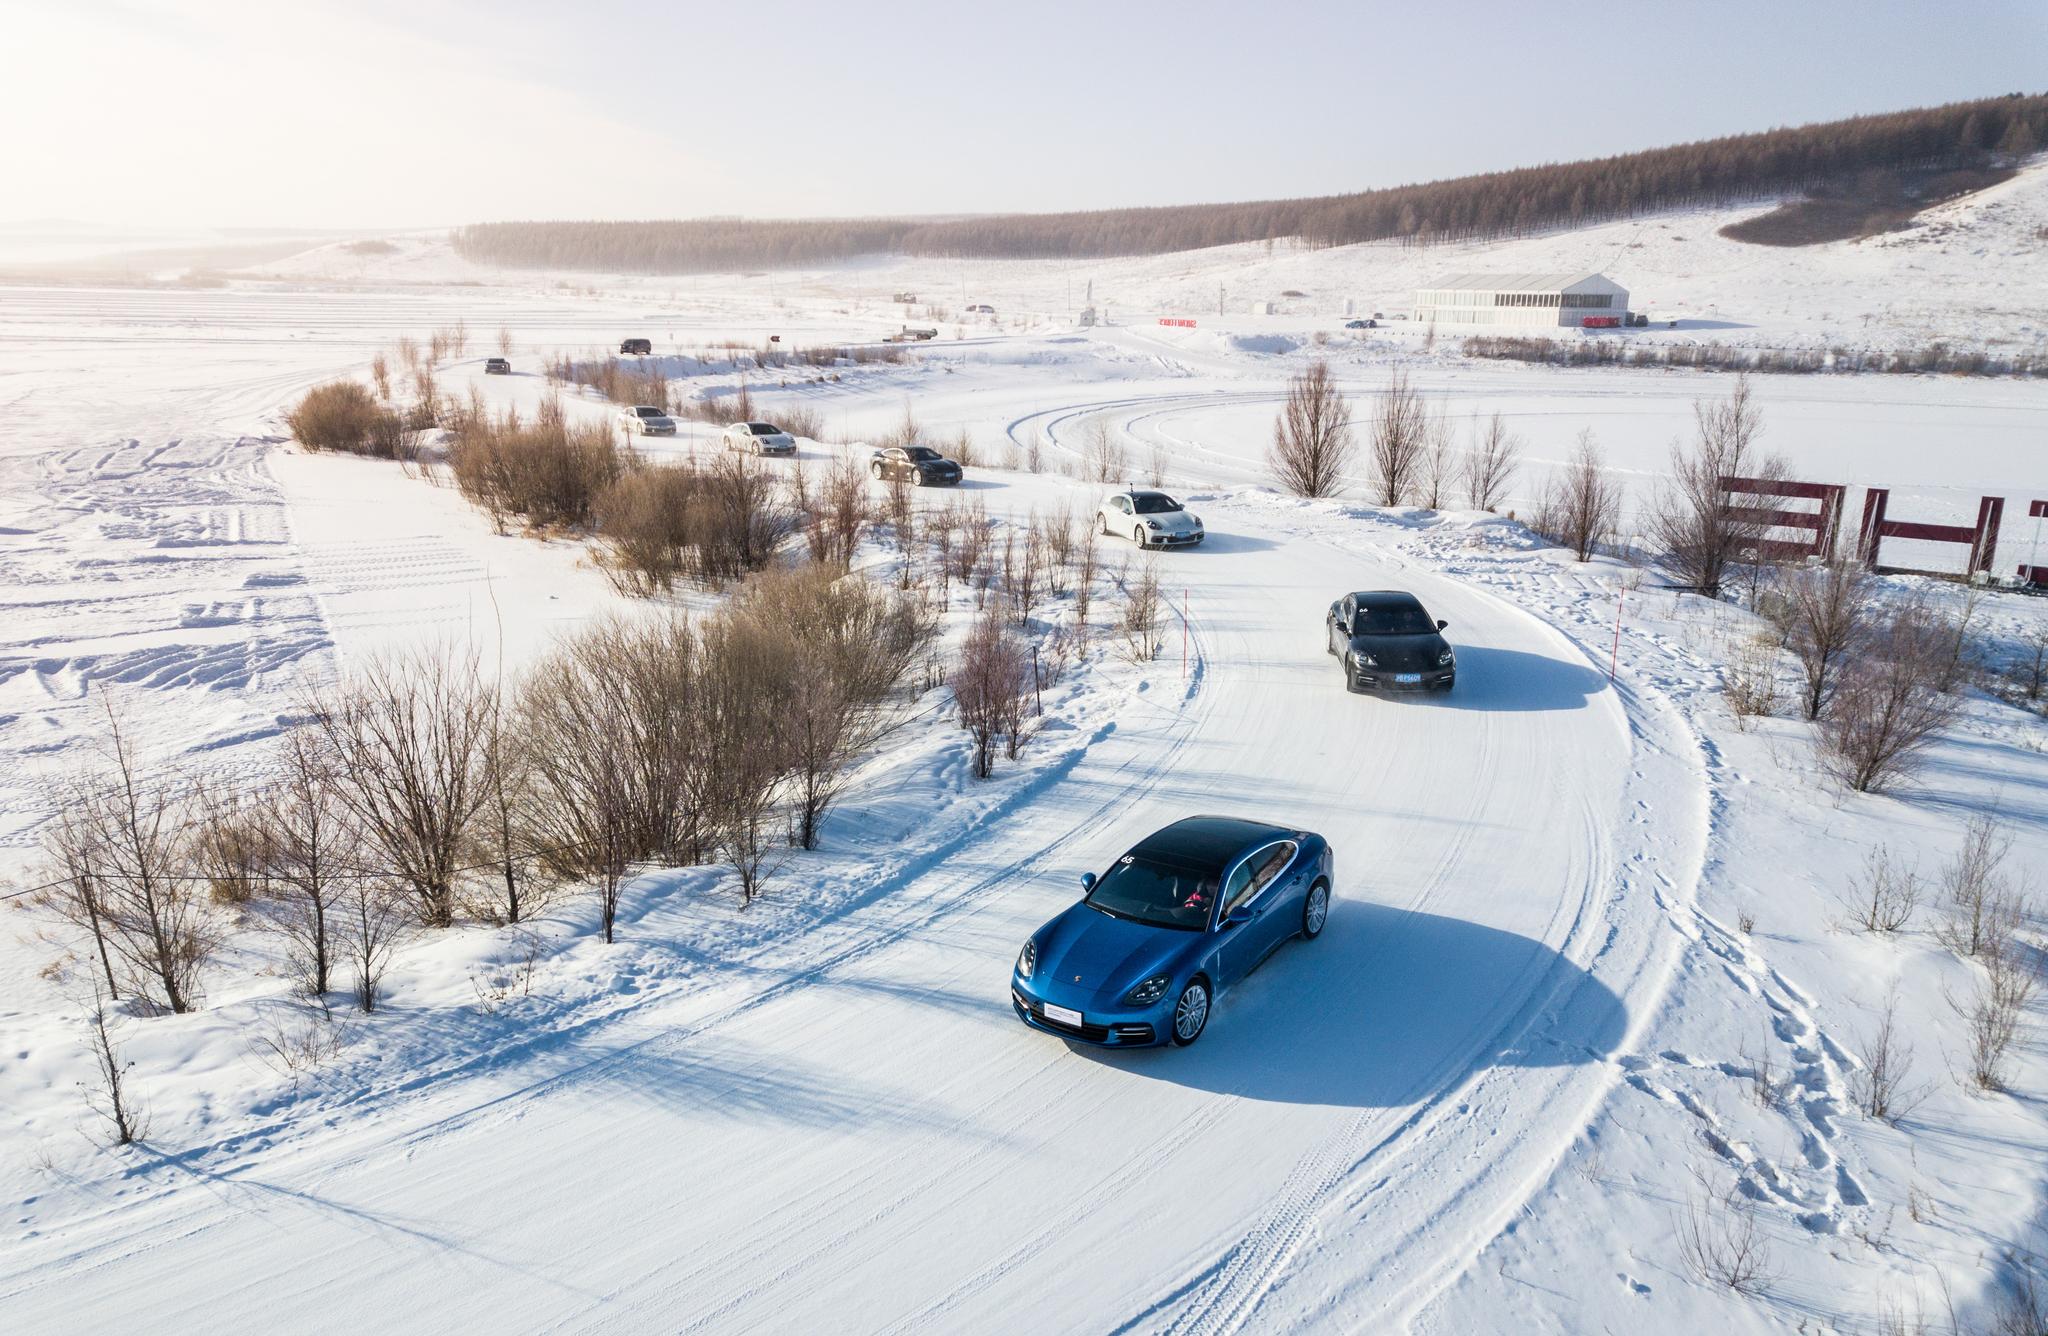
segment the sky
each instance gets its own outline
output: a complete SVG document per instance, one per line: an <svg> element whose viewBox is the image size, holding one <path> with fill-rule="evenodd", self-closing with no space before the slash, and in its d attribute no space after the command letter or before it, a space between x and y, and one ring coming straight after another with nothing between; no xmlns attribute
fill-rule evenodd
<svg viewBox="0 0 2048 1336"><path fill-rule="evenodd" d="M1826 4L1718 0L1714 5L1470 3L1042 3L562 0L0 0L0 223L53 217L138 227L398 228L501 219L910 214L1052 210L1329 194L2048 86L2048 5L2039 0Z"/></svg>

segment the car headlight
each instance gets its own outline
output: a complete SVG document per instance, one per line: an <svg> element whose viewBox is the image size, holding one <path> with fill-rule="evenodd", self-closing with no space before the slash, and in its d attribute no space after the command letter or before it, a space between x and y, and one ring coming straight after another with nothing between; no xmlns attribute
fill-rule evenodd
<svg viewBox="0 0 2048 1336"><path fill-rule="evenodd" d="M1148 978L1133 988L1124 998L1125 1005L1136 1006L1149 1006L1159 1001L1164 995L1171 981L1168 975L1161 974Z"/></svg>
<svg viewBox="0 0 2048 1336"><path fill-rule="evenodd" d="M1354 650L1350 655L1351 660L1355 666L1364 667L1377 667L1376 661L1370 654Z"/></svg>
<svg viewBox="0 0 2048 1336"><path fill-rule="evenodd" d="M1163 526L1156 520L1147 519L1145 523L1147 528L1153 530L1158 530Z"/></svg>
<svg viewBox="0 0 2048 1336"><path fill-rule="evenodd" d="M1438 656L1437 662L1440 667L1451 666L1454 662L1455 656L1452 650L1447 649Z"/></svg>
<svg viewBox="0 0 2048 1336"><path fill-rule="evenodd" d="M1017 971L1020 977L1029 980L1032 976L1035 968L1036 958L1035 941L1027 940L1020 952L1016 965Z"/></svg>

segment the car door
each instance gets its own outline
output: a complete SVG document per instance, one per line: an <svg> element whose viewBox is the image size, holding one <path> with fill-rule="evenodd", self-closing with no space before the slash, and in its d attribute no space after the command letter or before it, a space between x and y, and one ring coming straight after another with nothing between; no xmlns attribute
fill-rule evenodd
<svg viewBox="0 0 2048 1336"><path fill-rule="evenodd" d="M1328 622L1327 637L1330 649L1341 656L1348 644L1352 613L1352 600L1348 597L1333 605Z"/></svg>
<svg viewBox="0 0 2048 1336"><path fill-rule="evenodd" d="M1239 978L1255 967L1298 928L1297 897L1299 870L1294 841L1277 841L1249 853L1226 882L1226 893L1220 897L1219 915L1226 919L1234 906L1249 910L1249 920L1228 931L1222 950L1225 971L1231 979Z"/></svg>
<svg viewBox="0 0 2048 1336"><path fill-rule="evenodd" d="M1230 869L1218 894L1217 919L1219 941L1216 956L1220 985L1227 986L1243 976L1256 964L1262 952L1256 939L1258 925L1255 919L1236 924L1229 923L1228 919L1235 910L1249 906L1252 896L1253 859L1248 856Z"/></svg>

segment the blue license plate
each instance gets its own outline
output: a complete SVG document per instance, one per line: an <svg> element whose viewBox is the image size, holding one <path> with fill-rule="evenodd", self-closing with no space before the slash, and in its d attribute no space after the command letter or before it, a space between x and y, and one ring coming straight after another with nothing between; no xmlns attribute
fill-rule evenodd
<svg viewBox="0 0 2048 1336"><path fill-rule="evenodd" d="M1403 673L1395 675L1394 679L1397 684L1418 684L1421 680L1421 673Z"/></svg>

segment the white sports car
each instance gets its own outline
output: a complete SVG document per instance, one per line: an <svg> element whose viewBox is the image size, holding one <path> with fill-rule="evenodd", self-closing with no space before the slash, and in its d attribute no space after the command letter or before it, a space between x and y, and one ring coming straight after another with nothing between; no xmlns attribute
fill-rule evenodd
<svg viewBox="0 0 2048 1336"><path fill-rule="evenodd" d="M621 410L618 420L621 427L628 435L675 436L677 429L675 421L660 407L640 405Z"/></svg>
<svg viewBox="0 0 2048 1336"><path fill-rule="evenodd" d="M797 452L796 442L791 434L770 423L757 421L733 423L724 429L723 438L728 449L762 455L779 455L794 456Z"/></svg>
<svg viewBox="0 0 2048 1336"><path fill-rule="evenodd" d="M1105 535L1127 536L1141 547L1193 546L1202 542L1206 534L1202 521L1169 495L1161 491L1132 488L1112 494L1098 509L1098 531Z"/></svg>

